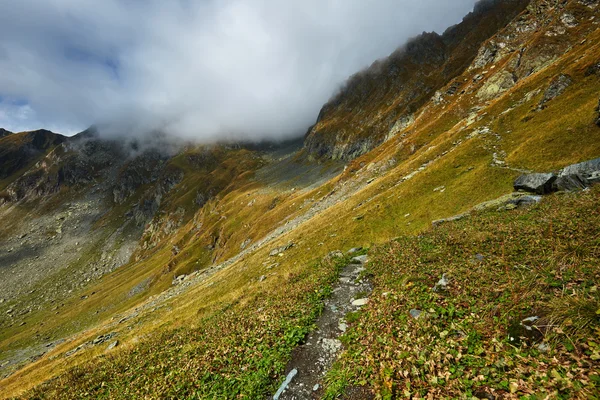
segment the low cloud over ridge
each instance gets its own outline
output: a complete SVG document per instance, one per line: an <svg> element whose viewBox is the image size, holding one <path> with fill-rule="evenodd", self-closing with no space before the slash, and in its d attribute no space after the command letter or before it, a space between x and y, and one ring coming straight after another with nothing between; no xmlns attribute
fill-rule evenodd
<svg viewBox="0 0 600 400"><path fill-rule="evenodd" d="M474 6L475 0L287 0L146 0L21 0L0 2L0 22L3 33L0 38L0 125L13 131L46 127L60 132L73 133L93 123L109 124L110 130L120 133L138 133L158 129L201 140L220 138L283 138L301 134L315 119L321 106L349 76L389 53L409 38L425 30L442 32L447 26L457 23Z"/></svg>

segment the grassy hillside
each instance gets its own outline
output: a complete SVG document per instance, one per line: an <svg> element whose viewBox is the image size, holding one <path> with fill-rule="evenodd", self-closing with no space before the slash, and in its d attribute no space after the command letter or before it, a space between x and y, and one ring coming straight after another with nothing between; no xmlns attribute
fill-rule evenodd
<svg viewBox="0 0 600 400"><path fill-rule="evenodd" d="M347 347L336 367L329 374L329 386L326 398L331 398L353 385L366 385L373 388L382 398L486 398L490 397L531 399L554 398L597 398L600 391L600 376L597 368L600 357L600 294L598 290L600 251L600 189L585 193L553 195L532 209L476 213L467 219L431 229L418 236L405 236L371 250L372 261L368 269L375 281L375 290L367 307L352 317L353 323L343 340ZM435 286L444 274L449 282L446 290L434 290ZM420 310L418 319L411 316L410 310ZM537 317L533 322L521 322L530 317Z"/></svg>
<svg viewBox="0 0 600 400"><path fill-rule="evenodd" d="M354 319L340 364L329 375L327 395L331 397L355 386L365 386L383 397L421 396L458 397L491 392L513 397L547 393L557 398L594 396L598 377L593 373L598 319L582 326L578 315L563 316L577 309L587 316L597 300L595 282L598 190L578 195L555 195L533 210L473 212L471 219L431 229L431 221L470 211L476 205L511 192L513 180L524 171L549 171L600 156L600 128L596 124L600 75L587 72L600 61L600 31L589 17L595 11L579 2L533 1L530 7L499 33L483 43L471 66L439 90L444 96L418 105L409 124L389 135L379 146L348 163L343 173L329 179L336 166L309 161L306 153L283 160L262 158L248 149L190 148L165 162L164 174L137 187L125 203L116 205L97 221L98 229L119 227L128 211L136 214L144 200L161 199L130 262L66 298L58 314L49 308L23 316L24 325L14 324L0 333L0 364L8 351L31 344L42 345L46 337L67 339L0 383L0 395L33 398L129 398L133 397L260 398L274 391L292 351L311 328L344 260L326 260L327 253L359 246L373 247L371 272L377 288L372 303ZM535 312L557 323L543 333L551 349L545 354L536 349L538 342L510 345L506 337L512 322ZM368 131L372 116L387 108L388 101L379 99L358 125L345 124L350 138ZM572 82L560 94L538 106L559 75L568 74ZM575 14L578 24L557 37L545 34L561 27L561 14ZM106 333L115 333L120 345L113 349L87 343ZM444 272L451 277L449 293L439 294L430 290ZM481 55L501 41L511 48L489 60ZM519 78L501 89L494 77L507 71ZM405 312L416 307L432 316L414 321ZM416 374L407 364L420 361L422 354L426 361ZM272 249L294 243L281 255L269 256ZM183 284L173 284L174 276L191 275ZM306 175L301 179L290 176L296 170ZM521 47L527 48L528 56L519 58ZM527 30L533 20L539 29ZM552 6L544 14L541 3Z"/></svg>

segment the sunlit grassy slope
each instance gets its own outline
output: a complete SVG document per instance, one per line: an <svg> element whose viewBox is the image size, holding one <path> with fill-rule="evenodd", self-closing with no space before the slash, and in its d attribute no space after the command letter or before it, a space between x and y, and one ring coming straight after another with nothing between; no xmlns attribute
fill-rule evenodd
<svg viewBox="0 0 600 400"><path fill-rule="evenodd" d="M336 263L321 261L329 251L360 246L379 246L398 236L403 238L378 250L380 264L374 264L377 300L383 309L369 308L349 335L357 342L331 376L331 394L345 383L369 385L381 393L401 395L406 388L402 361L383 370L365 369L372 357L389 357L386 346L368 341L376 320L368 320L370 314L393 319L382 296L387 287L401 293L404 276L414 276L420 291L403 293L403 297L425 293L425 279L436 279L447 265L437 265L442 238L457 236L456 243L478 242L477 231L487 232L486 249L498 260L498 239L510 227L516 240L537 232L548 253L540 254L539 265L547 264L552 254L566 255L561 249L563 236L549 232L526 210L513 214L488 214L426 234L436 246L417 254L430 269L420 272L404 265L400 245L422 246L412 235L429 230L431 221L464 212L477 204L510 192L514 178L523 170L547 171L600 156L600 128L593 124L600 86L600 77L586 74L588 68L598 61L600 34L597 29L554 63L525 78L497 98L481 103L473 90L440 104L427 103L418 113L414 125L348 165L342 174L319 186L294 189L287 185L277 185L255 173L263 162L244 150L224 156L221 167L209 172L196 170L185 156L172 160L173 167L185 172L184 179L166 199L155 222L157 237L146 236L132 261L68 301L60 315L45 311L32 315L26 327L14 327L1 333L0 351L37 340L37 336L74 334L87 328L30 365L0 383L2 396L17 395L51 378L55 379L23 395L32 398L129 398L133 396L219 398L259 398L273 391L292 349L311 326L336 271ZM489 355L507 354L520 360L520 351L486 341L503 337L508 319L524 311L518 300L525 302L529 294L544 304L546 285L525 286L542 278L518 275L519 269L506 272L508 298L500 297L507 309L494 331L485 331L480 323L466 321L477 346L494 346ZM181 295L168 300L159 308L119 325L119 315L169 287L174 276L204 269L237 255L243 249L251 249L233 263ZM534 216L551 209L555 219L568 225L571 215L593 231L593 224L580 213L597 207L597 192L579 197L556 197L534 212ZM449 389L450 395L484 385L511 392L516 378L518 391L538 381L521 381L509 367L507 375L494 375L490 381L470 381ZM100 345L66 358L63 353L103 333L116 331L121 344L107 355ZM570 73L575 83L540 111L536 108L551 80L559 73ZM520 256L533 266L537 253L507 248L504 261L478 270L482 280L489 271L497 277ZM454 307L466 315L488 297L466 298L474 294L461 287ZM200 209L195 201L198 186L218 183L219 192ZM443 255L453 256L454 274L464 274L459 265L470 262L471 250L455 254L445 246ZM431 376L414 376L415 394L438 389ZM572 258L571 269L593 279L586 267L593 252ZM449 325L454 317L435 308L449 305L430 296L422 300ZM251 247L287 222L289 227L263 246ZM268 257L272 248L290 243L296 244L281 257ZM489 368L487 359L468 358L468 368ZM163 234L170 218L180 218L181 225L171 233ZM132 288L149 281L149 289L131 297ZM570 238L576 248L585 246L585 236ZM111 224L124 210L107 215L103 223ZM482 71L472 70L460 77L466 82ZM559 390L557 382L544 381L548 391ZM577 351L586 351L581 341L574 341ZM591 383L582 383L588 394L593 390ZM405 325L422 335L418 325ZM83 301L80 296L96 292ZM154 243L144 249L144 240ZM413 303L421 297L406 297ZM565 370L556 370L563 380Z"/></svg>

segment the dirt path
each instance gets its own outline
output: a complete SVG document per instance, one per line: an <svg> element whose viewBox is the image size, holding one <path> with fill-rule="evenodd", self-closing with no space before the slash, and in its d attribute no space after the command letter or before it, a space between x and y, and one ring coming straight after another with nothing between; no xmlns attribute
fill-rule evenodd
<svg viewBox="0 0 600 400"><path fill-rule="evenodd" d="M342 344L338 338L347 328L345 317L349 312L356 311L368 301L367 297L373 289L370 282L362 277L366 256L356 257L341 273L337 284L330 299L326 301L324 311L316 323L317 327L307 338L305 343L294 350L292 357L286 368L286 374L294 375L292 381L278 398L280 400L299 400L316 399L320 397L323 385L322 380L342 349ZM294 369L298 374L293 374Z"/></svg>

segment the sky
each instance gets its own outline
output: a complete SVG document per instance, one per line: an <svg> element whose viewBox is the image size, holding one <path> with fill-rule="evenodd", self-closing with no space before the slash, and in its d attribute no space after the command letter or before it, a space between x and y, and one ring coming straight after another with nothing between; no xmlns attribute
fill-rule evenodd
<svg viewBox="0 0 600 400"><path fill-rule="evenodd" d="M473 8L475 0L104 0L3 0L0 4L0 126L12 131L46 128L64 134L73 134L97 123L107 134L138 135L157 130L202 141L245 138L251 140L285 138L302 135L316 119L320 109L348 77L395 50L410 38L424 31L442 32L449 26L457 23Z"/></svg>

